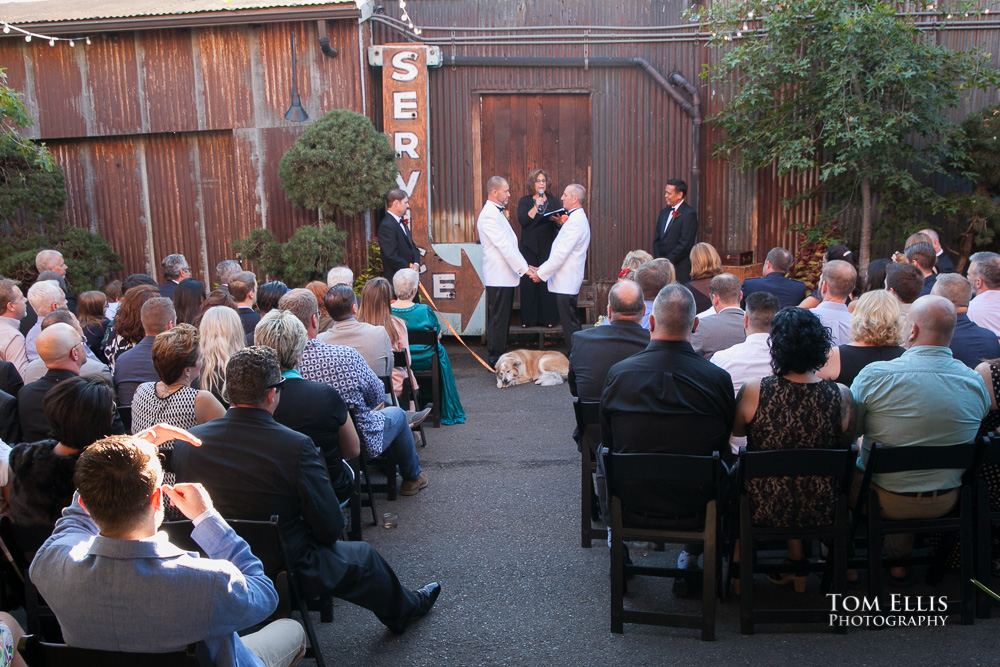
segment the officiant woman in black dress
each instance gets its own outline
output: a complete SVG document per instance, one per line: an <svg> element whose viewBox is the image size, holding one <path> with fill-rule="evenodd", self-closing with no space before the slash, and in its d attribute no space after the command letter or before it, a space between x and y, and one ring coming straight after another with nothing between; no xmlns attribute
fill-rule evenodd
<svg viewBox="0 0 1000 667"><path fill-rule="evenodd" d="M558 232L559 226L555 219L546 217L546 211L554 211L562 207L559 198L552 193L554 189L545 169L535 169L528 176L526 183L527 194L518 201L517 217L521 227L519 250L530 266L538 267L548 259L552 244ZM522 276L520 284L520 312L522 327L541 325L551 327L559 321L554 294L550 294L545 282L536 283L526 276Z"/></svg>

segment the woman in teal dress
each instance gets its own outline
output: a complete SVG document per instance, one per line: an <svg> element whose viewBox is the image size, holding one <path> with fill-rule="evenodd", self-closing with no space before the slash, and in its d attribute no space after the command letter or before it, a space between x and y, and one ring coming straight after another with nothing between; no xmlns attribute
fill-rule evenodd
<svg viewBox="0 0 1000 667"><path fill-rule="evenodd" d="M393 276L393 285L397 299L392 306L392 314L401 319L406 325L408 331L433 331L440 335L440 327L435 312L426 304L415 304L413 300L419 284L418 274L414 270L406 268L399 271ZM441 423L447 425L465 423L465 414L459 398L456 384L448 355L444 347L439 342L437 346L440 359L441 386L440 390L441 406ZM421 345L410 345L411 366L414 371L428 370L431 366L433 354L429 346Z"/></svg>

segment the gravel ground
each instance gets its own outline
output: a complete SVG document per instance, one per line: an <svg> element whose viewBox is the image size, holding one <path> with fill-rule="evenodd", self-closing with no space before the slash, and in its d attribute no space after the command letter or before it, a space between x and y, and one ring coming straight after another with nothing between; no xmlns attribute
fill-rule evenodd
<svg viewBox="0 0 1000 667"><path fill-rule="evenodd" d="M759 626L755 636L740 636L738 601L718 605L716 642L701 642L697 631L626 624L623 635L610 633L608 551L595 541L593 549L580 548L578 526L578 455L570 436L573 424L568 387L519 386L499 391L494 378L455 342L447 344L467 418L465 425L426 429L429 443L418 453L431 485L419 494L390 503L377 494L378 511L397 512L400 524L393 530L365 525L364 538L379 549L406 585L415 588L436 580L444 587L434 610L399 637L387 631L370 612L337 600L334 624L321 624L313 614L324 653L330 665L657 665L666 663L791 664L918 665L997 664L1000 644L995 620L936 628L853 629L846 635L835 635L825 626ZM693 609L691 602L674 600L667 582L641 577L632 582L626 604L652 604L662 608ZM803 597L761 581L758 590L767 602L824 606L815 577ZM667 552L648 556L666 563L677 553L668 546ZM906 594L931 593L917 588Z"/></svg>

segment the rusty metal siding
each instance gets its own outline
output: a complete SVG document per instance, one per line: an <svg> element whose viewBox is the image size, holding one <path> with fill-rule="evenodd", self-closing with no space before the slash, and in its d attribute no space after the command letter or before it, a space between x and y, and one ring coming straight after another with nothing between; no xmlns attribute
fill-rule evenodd
<svg viewBox="0 0 1000 667"><path fill-rule="evenodd" d="M20 46L23 52L30 49L30 59L34 84L31 96L37 104L39 136L44 137L85 136L88 132L88 118L92 118L93 111L89 94L85 94L83 83L85 77L79 63L87 58L82 50L61 47L35 46L21 42Z"/></svg>
<svg viewBox="0 0 1000 667"><path fill-rule="evenodd" d="M211 130L253 127L253 87L248 32L245 28L226 27L205 29L196 31L197 46L199 57L200 76L203 83L203 103L204 113L201 119L201 128Z"/></svg>
<svg viewBox="0 0 1000 667"><path fill-rule="evenodd" d="M140 88L137 64L136 41L131 34L113 35L94 40L84 51L82 43L73 50L82 62L85 54L86 61L80 69L86 68L87 93L92 99L93 116L88 133L92 135L116 135L129 134L142 125L142 115L139 92Z"/></svg>
<svg viewBox="0 0 1000 667"><path fill-rule="evenodd" d="M144 130L150 133L188 131L194 131L199 128L195 66L195 59L192 46L191 31L179 30L141 34L142 64L142 82L144 93L145 112L148 118L148 125Z"/></svg>

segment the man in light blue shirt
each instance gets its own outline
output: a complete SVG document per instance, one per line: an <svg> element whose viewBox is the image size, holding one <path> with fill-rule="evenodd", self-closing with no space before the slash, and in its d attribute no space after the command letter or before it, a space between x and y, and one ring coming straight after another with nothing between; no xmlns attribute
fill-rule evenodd
<svg viewBox="0 0 1000 667"><path fill-rule="evenodd" d="M852 340L850 333L851 314L848 310L846 303L856 284L857 272L851 263L841 260L830 260L822 271L819 290L823 300L817 307L810 309L820 320L823 325L831 330L832 341L834 346L849 344Z"/></svg>
<svg viewBox="0 0 1000 667"><path fill-rule="evenodd" d="M917 299L910 308L904 328L906 352L896 360L871 363L858 374L851 388L857 407L857 435L864 435L858 467L863 470L873 443L880 442L885 447L951 445L972 442L991 403L982 377L953 357L949 345L956 323L956 311L952 303L940 296L930 295ZM958 468L874 475L872 490L878 494L883 516L888 519L935 518L948 513L957 503L963 470ZM886 552L889 557L908 555L912 549L912 535L894 535L886 538ZM856 498L862 476L857 474L852 495ZM893 577L905 577L902 568L893 568Z"/></svg>

